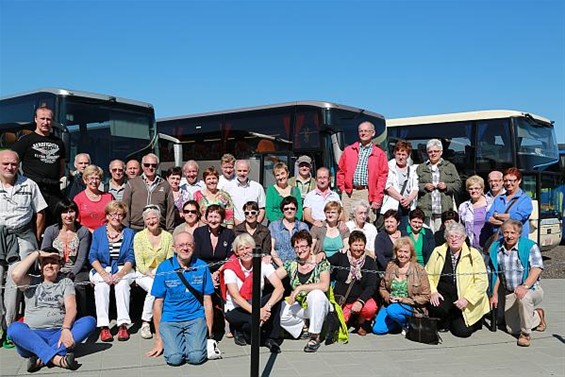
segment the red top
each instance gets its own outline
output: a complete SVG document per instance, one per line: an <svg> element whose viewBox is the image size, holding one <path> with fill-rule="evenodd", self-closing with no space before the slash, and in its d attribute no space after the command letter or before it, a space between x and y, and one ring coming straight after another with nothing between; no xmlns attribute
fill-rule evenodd
<svg viewBox="0 0 565 377"><path fill-rule="evenodd" d="M106 220L104 208L109 202L113 200L113 196L109 193L102 193L99 201L95 202L90 200L87 196L84 190L75 196L73 200L77 204L79 211L77 219L79 223L90 230L91 232L95 229L105 224Z"/></svg>

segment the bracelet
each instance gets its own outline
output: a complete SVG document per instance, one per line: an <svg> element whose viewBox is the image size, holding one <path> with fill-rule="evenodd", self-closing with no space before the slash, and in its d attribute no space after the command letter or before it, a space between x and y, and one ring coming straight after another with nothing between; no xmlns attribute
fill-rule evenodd
<svg viewBox="0 0 565 377"><path fill-rule="evenodd" d="M62 326L62 330L69 330L70 332L71 328L70 327Z"/></svg>

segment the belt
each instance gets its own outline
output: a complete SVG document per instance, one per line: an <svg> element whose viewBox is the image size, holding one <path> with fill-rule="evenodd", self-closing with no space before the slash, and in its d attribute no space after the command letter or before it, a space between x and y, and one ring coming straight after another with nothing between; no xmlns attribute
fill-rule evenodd
<svg viewBox="0 0 565 377"><path fill-rule="evenodd" d="M368 186L366 185L353 185L353 189L358 190L363 190L368 189Z"/></svg>

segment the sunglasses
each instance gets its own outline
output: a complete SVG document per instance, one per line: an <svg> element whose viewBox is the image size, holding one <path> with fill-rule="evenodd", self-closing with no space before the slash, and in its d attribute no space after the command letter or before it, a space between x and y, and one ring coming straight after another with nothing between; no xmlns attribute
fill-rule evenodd
<svg viewBox="0 0 565 377"><path fill-rule="evenodd" d="M155 163L143 163L143 166L146 168L150 168L150 167L155 169L157 168L157 164Z"/></svg>
<svg viewBox="0 0 565 377"><path fill-rule="evenodd" d="M283 211L296 211L296 208L294 207L285 207L284 206Z"/></svg>
<svg viewBox="0 0 565 377"><path fill-rule="evenodd" d="M113 168L112 167L111 172L124 172L124 169L118 168Z"/></svg>
<svg viewBox="0 0 565 377"><path fill-rule="evenodd" d="M258 211L253 210L251 211L244 211L245 216L256 216L258 213Z"/></svg>
<svg viewBox="0 0 565 377"><path fill-rule="evenodd" d="M196 210L184 210L183 212L186 214L196 214L199 212Z"/></svg>

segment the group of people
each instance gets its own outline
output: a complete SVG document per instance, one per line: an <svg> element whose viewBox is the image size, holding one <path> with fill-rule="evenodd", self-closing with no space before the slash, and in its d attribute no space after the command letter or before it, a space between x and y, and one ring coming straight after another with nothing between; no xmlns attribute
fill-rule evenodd
<svg viewBox="0 0 565 377"><path fill-rule="evenodd" d="M483 178L474 175L465 181L470 199L453 211L453 198L462 185L455 166L442 158L442 142L435 139L427 143L428 160L415 168L410 163L411 145L405 141L397 142L392 161L372 141L376 128L369 122L359 124L359 141L347 147L341 156L336 180L341 196L330 188L330 169L321 166L312 177L313 160L307 155L297 159L298 174L291 178L288 166L278 161L272 170L276 183L266 188L249 178L251 163L226 154L221 159L221 175L213 166L205 169L199 182L199 166L194 160L168 170L163 178L158 175L159 157L148 153L140 162L114 160L109 164L110 180L103 184L103 169L91 163L88 153L75 156L75 173L63 181L65 145L51 134L52 110L41 106L35 112L36 132L21 138L12 150L0 151L1 210L4 215L0 222L0 277L7 274L2 308L5 347L16 346L19 354L28 359L28 371L36 371L48 364L75 370L74 347L98 327L101 342L129 340L131 287L134 283L147 292L142 308L140 336L155 341L147 356L163 355L168 365L199 364L206 360L206 339L232 337L237 345L248 345L251 331L252 257L256 249L264 255L261 272L261 343L272 352L281 352L281 328L293 338L306 339L305 352L316 352L325 337L346 342L350 327L362 336L370 332L381 334L405 330L412 315L428 315L440 318L440 328L461 337L468 337L481 326L483 316L494 307L502 307L508 330L519 334L518 345L529 346L533 328L543 332L546 326L544 310L538 307L544 295L538 280L544 267L538 245L527 239L531 200L520 188L521 173L515 168L489 174L490 191L485 194ZM117 334L110 331L110 293L115 295ZM18 289L25 297L25 322L17 322ZM95 309L89 308L88 293L93 285ZM17 172L21 161L23 175Z"/></svg>

